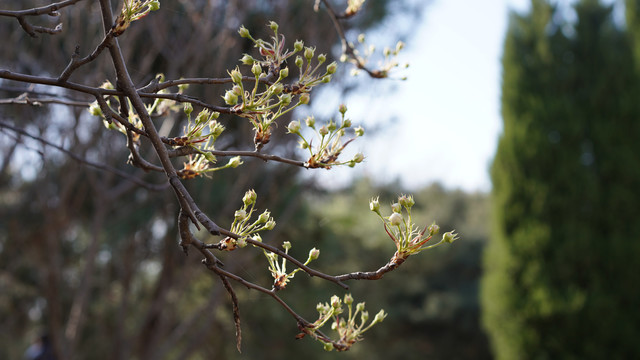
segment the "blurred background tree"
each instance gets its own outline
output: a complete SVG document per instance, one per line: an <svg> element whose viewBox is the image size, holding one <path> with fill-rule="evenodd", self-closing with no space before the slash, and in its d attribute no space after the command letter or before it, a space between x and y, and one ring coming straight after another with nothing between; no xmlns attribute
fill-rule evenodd
<svg viewBox="0 0 640 360"><path fill-rule="evenodd" d="M491 171L493 183L492 205L493 215L492 239L486 253L483 286L483 315L497 359L572 359L639 358L640 351L635 341L640 333L640 291L635 280L640 270L636 257L640 252L640 224L637 220L640 210L636 192L640 187L640 122L639 81L629 35L622 24L612 16L612 7L595 0L578 1L575 5L575 22L568 22L566 9L542 0L533 0L530 14L512 14L504 48L503 64L502 111L504 128ZM637 35L638 6L636 1L627 1L629 28Z"/></svg>

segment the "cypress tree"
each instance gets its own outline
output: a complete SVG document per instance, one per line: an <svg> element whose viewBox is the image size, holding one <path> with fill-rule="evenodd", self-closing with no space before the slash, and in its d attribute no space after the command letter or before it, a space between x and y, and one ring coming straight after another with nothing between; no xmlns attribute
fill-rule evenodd
<svg viewBox="0 0 640 360"><path fill-rule="evenodd" d="M493 183L493 234L485 259L485 273L482 284L483 317L497 359L573 359L640 358L640 348L636 344L640 331L640 288L635 280L640 272L640 230L638 194L640 187L640 95L628 33L613 21L612 9L596 0L579 1L575 7L577 22L569 24L557 7L541 0L533 0L530 14L524 15L511 14L503 57L502 109L504 127L491 171Z"/></svg>

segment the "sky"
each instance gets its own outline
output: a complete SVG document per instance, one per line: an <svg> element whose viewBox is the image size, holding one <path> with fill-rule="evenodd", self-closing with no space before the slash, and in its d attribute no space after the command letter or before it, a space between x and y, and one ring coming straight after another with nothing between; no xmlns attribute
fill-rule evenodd
<svg viewBox="0 0 640 360"><path fill-rule="evenodd" d="M526 11L529 6L529 0L433 0L427 7L423 18L407 42L407 46L399 58L401 63L409 61L410 67L399 74L409 78L405 81L397 81L390 93L387 85L372 84L369 88L372 93L362 93L345 98L351 119L373 129L382 122L392 120L392 125L384 127L371 137L349 145L366 154L366 162L358 165L352 174L370 176L383 183L398 180L411 190L438 181L449 189L490 192L491 186L488 169L495 152L502 125L500 113L501 56L509 10ZM352 171L354 169L343 169L339 172Z"/></svg>

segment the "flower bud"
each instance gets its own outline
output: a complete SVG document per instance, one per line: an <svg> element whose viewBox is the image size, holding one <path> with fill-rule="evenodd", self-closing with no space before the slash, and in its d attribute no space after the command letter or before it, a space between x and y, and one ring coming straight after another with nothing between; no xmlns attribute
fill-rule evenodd
<svg viewBox="0 0 640 360"><path fill-rule="evenodd" d="M190 115L192 113L193 109L193 108L192 104L187 102L187 103L184 104L184 112L186 115Z"/></svg>
<svg viewBox="0 0 640 360"><path fill-rule="evenodd" d="M399 213L395 212L389 216L389 220L391 224L395 226L399 226L402 222L402 217Z"/></svg>
<svg viewBox="0 0 640 360"><path fill-rule="evenodd" d="M438 234L440 229L438 225L434 222L428 228L429 236L432 236Z"/></svg>
<svg viewBox="0 0 640 360"><path fill-rule="evenodd" d="M315 118L312 116L308 116L305 120L306 125L311 128L314 128L315 126Z"/></svg>
<svg viewBox="0 0 640 360"><path fill-rule="evenodd" d="M364 43L365 41L365 34L362 33L358 35L357 40L360 43Z"/></svg>
<svg viewBox="0 0 640 360"><path fill-rule="evenodd" d="M288 251L291 247L291 243L288 241L284 241L286 242L283 242L282 246L285 250L285 252L289 252Z"/></svg>
<svg viewBox="0 0 640 360"><path fill-rule="evenodd" d="M236 240L237 247L244 248L247 244L246 237L242 237Z"/></svg>
<svg viewBox="0 0 640 360"><path fill-rule="evenodd" d="M229 91L226 91L224 96L223 97L224 100L227 105L236 105L238 102L238 96L231 90L227 90Z"/></svg>
<svg viewBox="0 0 640 360"><path fill-rule="evenodd" d="M279 96L279 99L281 103L283 106L287 106L291 103L292 97L292 95L287 93Z"/></svg>
<svg viewBox="0 0 640 360"><path fill-rule="evenodd" d="M356 305L356 312L359 312L364 311L365 307L365 303L363 302L361 302Z"/></svg>
<svg viewBox="0 0 640 360"><path fill-rule="evenodd" d="M300 95L300 99L299 100L300 104L308 104L310 101L310 94L308 93L304 93Z"/></svg>
<svg viewBox="0 0 640 360"><path fill-rule="evenodd" d="M267 230L271 230L275 227L276 223L273 219L271 219L265 224L264 228Z"/></svg>
<svg viewBox="0 0 640 360"><path fill-rule="evenodd" d="M324 63L326 60L326 55L324 54L319 54L317 58L317 59L319 63L320 64Z"/></svg>
<svg viewBox="0 0 640 360"><path fill-rule="evenodd" d="M221 124L216 121L213 121L210 125L210 130L214 138L218 138L225 129L225 127Z"/></svg>
<svg viewBox="0 0 640 360"><path fill-rule="evenodd" d="M320 253L320 250L314 247L309 252L309 260L314 260L318 258Z"/></svg>
<svg viewBox="0 0 640 360"><path fill-rule="evenodd" d="M284 87L281 83L277 83L271 86L271 90L274 95L278 95L282 93L284 89Z"/></svg>
<svg viewBox="0 0 640 360"><path fill-rule="evenodd" d="M204 152L203 155L208 162L215 164L217 160L215 156L210 152Z"/></svg>
<svg viewBox="0 0 640 360"><path fill-rule="evenodd" d="M255 190L251 189L247 191L243 197L243 204L246 206L253 204L256 201L257 197Z"/></svg>
<svg viewBox="0 0 640 360"><path fill-rule="evenodd" d="M329 83L331 80L331 76L329 75L325 76L321 79L322 84L323 83Z"/></svg>
<svg viewBox="0 0 640 360"><path fill-rule="evenodd" d="M103 114L101 109L97 102L94 102L90 105L89 110L90 114L96 116L102 116Z"/></svg>
<svg viewBox="0 0 640 360"><path fill-rule="evenodd" d="M236 156L236 157L231 158L228 163L227 166L234 168L235 168L243 164L242 160L241 160L240 156Z"/></svg>
<svg viewBox="0 0 640 360"><path fill-rule="evenodd" d="M400 41L398 41L396 45L396 53L397 53L404 48L405 45L404 42Z"/></svg>
<svg viewBox="0 0 640 360"><path fill-rule="evenodd" d="M326 66L328 67L326 69L327 74L334 74L336 72L337 68L337 64L335 61Z"/></svg>
<svg viewBox="0 0 640 360"><path fill-rule="evenodd" d="M342 127L344 128L348 128L352 126L352 121L349 119L344 119L343 122Z"/></svg>
<svg viewBox="0 0 640 360"><path fill-rule="evenodd" d="M251 36L248 30L243 24L238 31L239 35L244 38L249 38Z"/></svg>
<svg viewBox="0 0 640 360"><path fill-rule="evenodd" d="M261 214L260 215L257 220L257 223L265 223L269 220L270 216L270 212L267 210L266 210Z"/></svg>
<svg viewBox="0 0 640 360"><path fill-rule="evenodd" d="M302 57L298 56L296 56L295 63L295 65L299 68L301 68L303 65L303 61Z"/></svg>
<svg viewBox="0 0 640 360"><path fill-rule="evenodd" d="M281 80L287 77L289 73L289 71L288 67L286 67L282 69L281 68L279 76Z"/></svg>
<svg viewBox="0 0 640 360"><path fill-rule="evenodd" d="M451 243L458 239L458 235L454 232L456 230L448 232L444 234L443 233L443 237L442 241L447 243Z"/></svg>
<svg viewBox="0 0 640 360"><path fill-rule="evenodd" d="M232 92L237 96L241 96L243 95L243 91L241 86L237 85L234 85L232 89Z"/></svg>
<svg viewBox="0 0 640 360"><path fill-rule="evenodd" d="M333 131L335 131L337 127L335 123L334 123L332 119L327 126L327 129L332 132Z"/></svg>
<svg viewBox="0 0 640 360"><path fill-rule="evenodd" d="M318 133L322 136L326 136L329 132L328 128L326 127L328 126L322 126L318 131Z"/></svg>
<svg viewBox="0 0 640 360"><path fill-rule="evenodd" d="M256 62L254 58L247 54L244 54L242 58L240 60L242 64L247 65L252 65Z"/></svg>
<svg viewBox="0 0 640 360"><path fill-rule="evenodd" d="M301 140L298 142L301 149L307 149L309 146L309 144L305 141Z"/></svg>
<svg viewBox="0 0 640 360"><path fill-rule="evenodd" d="M369 315L368 311L362 311L361 314L361 322L364 323L369 319ZM362 308L363 310L364 308L364 303L359 303L358 306L361 304L363 305Z"/></svg>
<svg viewBox="0 0 640 360"><path fill-rule="evenodd" d="M240 84L242 81L242 75L238 68L236 67L235 69L230 72L230 74L232 81L236 84Z"/></svg>
<svg viewBox="0 0 640 360"><path fill-rule="evenodd" d="M401 205L398 203L393 203L391 206L393 212L396 213L400 213L401 211Z"/></svg>
<svg viewBox="0 0 640 360"><path fill-rule="evenodd" d="M255 75L253 76L259 77L262 73L262 67L257 62L255 63L254 63L251 69L251 72Z"/></svg>
<svg viewBox="0 0 640 360"><path fill-rule="evenodd" d="M276 32L278 31L278 27L279 27L277 23L273 21L270 21L269 26L272 31Z"/></svg>
<svg viewBox="0 0 640 360"><path fill-rule="evenodd" d="M315 52L315 48L307 47L306 46L304 53L304 57L309 61L313 58Z"/></svg>
<svg viewBox="0 0 640 360"><path fill-rule="evenodd" d="M390 48L386 47L383 50L383 54L386 58L387 57L391 54L391 52Z"/></svg>
<svg viewBox="0 0 640 360"><path fill-rule="evenodd" d="M381 322L385 319L387 315L384 311L385 310L380 310L375 316L373 323L376 323Z"/></svg>
<svg viewBox="0 0 640 360"><path fill-rule="evenodd" d="M235 221L242 221L246 219L247 218L247 214L245 210L237 210L236 212L235 210L234 217Z"/></svg>
<svg viewBox="0 0 640 360"><path fill-rule="evenodd" d="M299 121L291 121L287 127L288 133L299 134L300 132L301 125Z"/></svg>
<svg viewBox="0 0 640 360"><path fill-rule="evenodd" d="M260 234L256 234L258 233L254 234L253 235L253 240L254 240L258 242L263 242L262 238L261 238Z"/></svg>
<svg viewBox="0 0 640 360"><path fill-rule="evenodd" d="M358 127L354 129L355 135L358 136L363 136L364 134L364 129L360 126L358 126Z"/></svg>
<svg viewBox="0 0 640 360"><path fill-rule="evenodd" d="M294 44L294 51L297 52L301 51L303 49L304 43L302 40L296 40Z"/></svg>
<svg viewBox="0 0 640 360"><path fill-rule="evenodd" d="M353 162L357 163L361 163L364 159L364 155L361 153L356 153L353 158Z"/></svg>
<svg viewBox="0 0 640 360"><path fill-rule="evenodd" d="M330 342L325 342L323 345L325 351L332 351L334 348L333 344Z"/></svg>
<svg viewBox="0 0 640 360"><path fill-rule="evenodd" d="M412 196L402 195L402 196L398 198L398 202L403 206L406 208L411 208L415 203L415 202Z"/></svg>
<svg viewBox="0 0 640 360"><path fill-rule="evenodd" d="M348 293L344 296L344 300L343 300L345 304L349 305L353 303L353 299L352 295Z"/></svg>
<svg viewBox="0 0 640 360"><path fill-rule="evenodd" d="M341 306L341 302L340 298L336 295L333 295L330 300L331 306L335 309L340 307Z"/></svg>
<svg viewBox="0 0 640 360"><path fill-rule="evenodd" d="M375 212L379 214L380 212L380 208L379 199L377 196L376 198L371 200L369 206L370 204L370 210Z"/></svg>
<svg viewBox="0 0 640 360"><path fill-rule="evenodd" d="M209 118L211 113L210 112L208 109L203 109L197 116L195 120L196 123L199 124L207 122Z"/></svg>

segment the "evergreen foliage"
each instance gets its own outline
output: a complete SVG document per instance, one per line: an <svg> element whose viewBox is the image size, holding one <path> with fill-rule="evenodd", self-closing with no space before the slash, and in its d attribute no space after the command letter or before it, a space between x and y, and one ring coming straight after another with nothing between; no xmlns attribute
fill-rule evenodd
<svg viewBox="0 0 640 360"><path fill-rule="evenodd" d="M636 259L640 251L640 224L637 220L640 210L635 194L640 187L640 118L639 85L628 35L612 18L612 9L596 0L579 1L575 6L577 22L569 24L558 7L541 0L534 0L529 15L512 14L504 46L502 98L504 129L491 171L493 183L493 237L485 256L485 272L482 297L485 322L497 359L574 359L639 358L640 351L635 341L640 333L640 290L635 282L640 266Z"/></svg>

